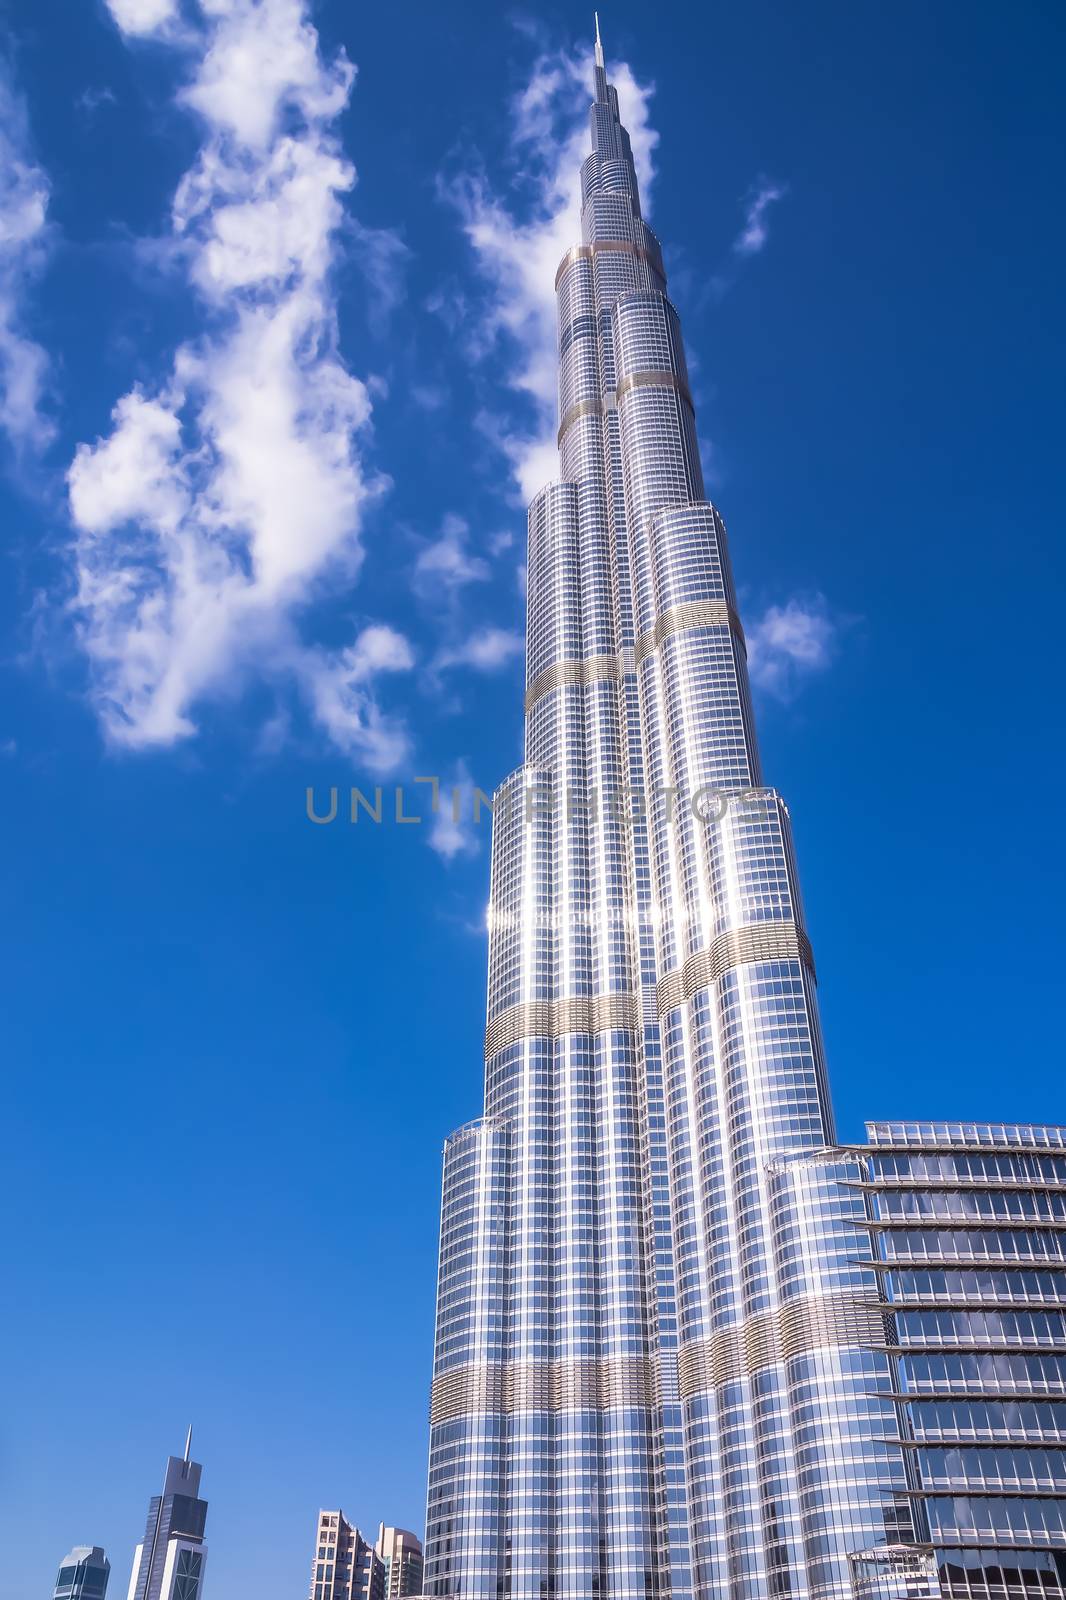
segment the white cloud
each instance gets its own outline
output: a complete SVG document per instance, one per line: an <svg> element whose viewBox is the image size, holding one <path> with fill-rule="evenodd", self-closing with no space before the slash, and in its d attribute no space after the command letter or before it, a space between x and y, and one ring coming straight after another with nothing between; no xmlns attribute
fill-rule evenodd
<svg viewBox="0 0 1066 1600"><path fill-rule="evenodd" d="M147 35L173 21L178 15L178 0L107 0L107 4L114 20L122 32L136 36Z"/></svg>
<svg viewBox="0 0 1066 1600"><path fill-rule="evenodd" d="M792 598L783 606L771 606L747 631L748 664L752 682L758 688L787 703L797 694L804 679L827 669L835 653L840 625L830 615L824 596L816 595L808 599Z"/></svg>
<svg viewBox="0 0 1066 1600"><path fill-rule="evenodd" d="M351 649L346 652L353 678L358 682L363 682L382 672L392 672L410 669L415 664L412 649L406 638L387 625L375 624L364 629Z"/></svg>
<svg viewBox="0 0 1066 1600"><path fill-rule="evenodd" d="M26 335L22 321L22 304L27 286L42 264L46 238L49 185L45 174L29 155L29 133L24 106L0 63L0 425L16 448L43 448L55 434L52 424L42 413L41 404L48 362L43 348Z"/></svg>
<svg viewBox="0 0 1066 1600"><path fill-rule="evenodd" d="M482 426L506 454L526 501L559 472L555 439L557 383L555 272L566 249L580 240L580 166L589 148L587 113L592 94L592 55L559 52L539 56L530 78L512 105L510 153L521 176L523 200L496 192L481 168L468 170L442 188L457 208L489 288L489 300L471 339L470 352L476 358L500 342L509 355L509 385L533 404L534 424L482 418ZM658 138L648 121L652 85L639 85L627 63L608 66L632 140L645 210L654 174L653 154ZM523 198L532 188L532 202Z"/></svg>
<svg viewBox="0 0 1066 1600"><path fill-rule="evenodd" d="M471 553L467 547L468 525L462 518L450 514L445 517L440 536L422 549L415 563L414 576L416 591L425 599L439 601L442 596L451 596L470 583L488 580L490 573L489 565L484 559Z"/></svg>
<svg viewBox="0 0 1066 1600"><path fill-rule="evenodd" d="M476 630L461 642L442 651L436 660L439 667L466 666L485 674L499 670L525 651L523 636L515 632L494 626L487 626Z"/></svg>
<svg viewBox="0 0 1066 1600"><path fill-rule="evenodd" d="M776 183L762 182L747 200L744 225L733 246L735 253L745 256L759 253L764 247L768 239L768 222L766 214L770 205L781 199L786 191L784 186Z"/></svg>
<svg viewBox="0 0 1066 1600"><path fill-rule="evenodd" d="M303 650L297 664L318 721L341 750L364 761L376 773L392 772L410 755L410 741L404 725L384 713L372 698L371 689L376 678L383 673L405 671L414 666L414 653L405 637L385 625L375 624L364 629L352 646L332 654L319 650Z"/></svg>
<svg viewBox="0 0 1066 1600"><path fill-rule="evenodd" d="M460 760L447 781L441 785L437 808L432 820L428 841L431 848L448 863L462 855L471 856L479 853L480 845L478 836L479 828L484 826L490 813L484 802L479 802L479 818L474 820L474 786L465 763Z"/></svg>
<svg viewBox="0 0 1066 1600"><path fill-rule="evenodd" d="M367 386L347 370L338 352L332 271L344 222L343 197L356 181L331 128L348 99L355 71L343 55L324 61L303 0L204 0L192 77L180 97L202 123L201 149L173 198L173 255L206 308L203 337L177 349L169 375L153 389L136 387L117 401L107 436L79 447L69 473L70 507L76 530L79 632L91 665L93 698L108 737L130 747L166 745L195 733L198 704L230 694L250 675L283 680L301 688L314 715L335 743L383 768L403 755L406 735L378 708L372 688L377 674L411 666L407 645L388 629L368 628L345 650L327 652L299 635L299 616L320 593L356 578L362 560L361 525L367 502L385 486L364 469L359 438L372 410ZM112 11L125 31L147 32L172 18L173 8L112 0Z"/></svg>
<svg viewBox="0 0 1066 1600"><path fill-rule="evenodd" d="M324 130L347 105L356 70L342 51L329 63L319 53L317 33L309 19L303 0L200 0L210 30L196 75L181 95L185 103L200 113L214 136L230 139L235 148L265 159L278 138L283 113L296 111L309 129Z"/></svg>

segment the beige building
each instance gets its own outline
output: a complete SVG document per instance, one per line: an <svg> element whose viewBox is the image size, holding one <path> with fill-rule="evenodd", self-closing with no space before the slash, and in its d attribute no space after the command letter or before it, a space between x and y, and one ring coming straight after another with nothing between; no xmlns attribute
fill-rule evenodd
<svg viewBox="0 0 1066 1600"><path fill-rule="evenodd" d="M375 1549L384 1564L386 1600L394 1600L398 1597L422 1596L423 1547L418 1537L410 1531L381 1525Z"/></svg>
<svg viewBox="0 0 1066 1600"><path fill-rule="evenodd" d="M340 1510L322 1510L318 1518L316 1553L313 1564L309 1600L385 1600L385 1569L381 1558Z"/></svg>

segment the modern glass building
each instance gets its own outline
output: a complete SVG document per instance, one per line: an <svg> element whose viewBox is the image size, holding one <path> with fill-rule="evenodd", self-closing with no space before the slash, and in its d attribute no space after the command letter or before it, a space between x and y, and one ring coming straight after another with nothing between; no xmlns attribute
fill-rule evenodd
<svg viewBox="0 0 1066 1600"><path fill-rule="evenodd" d="M921 1498L923 1537L935 1555L944 1595L961 1600L1066 1594L1066 1129L977 1123L888 1122L867 1124L869 1147L853 1151L857 1191L863 1194L874 1245L872 1261L891 1314L888 1325L896 1396L914 1496Z"/></svg>
<svg viewBox="0 0 1066 1600"><path fill-rule="evenodd" d="M881 1138L863 1156L836 1147L816 1003L815 962L804 922L787 806L762 775L724 524L705 494L679 320L668 298L659 243L643 220L632 154L597 38L591 152L581 168L582 234L557 269L560 475L529 507L525 763L495 795L484 1114L445 1142L424 1592L470 1600L753 1600L938 1595L942 1557L945 1570L973 1572L976 1521L963 1522L974 1451L961 1467L917 1450L910 1396L930 1357L901 1349L880 1168ZM948 1357L965 1367L972 1394L989 1382L998 1355ZM1039 1380L1051 1384L1056 1357L1042 1355ZM1013 1526L1045 1515L1016 1505Z"/></svg>
<svg viewBox="0 0 1066 1600"><path fill-rule="evenodd" d="M857 1600L936 1594L951 1600L1018 1600L1066 1593L1066 1129L978 1123L881 1122L867 1124L868 1145L779 1158L771 1164L772 1222L777 1260L804 1300L837 1285L878 1311L872 1318L868 1398L893 1409L880 1414L890 1425L874 1447L894 1464L896 1497L912 1506L909 1537L849 1554ZM831 1504L862 1474L847 1469L823 1484ZM833 1423L843 1437L855 1435L855 1412L849 1405ZM805 1425L820 1426L821 1395ZM874 1430L866 1427L863 1447L873 1446Z"/></svg>
<svg viewBox="0 0 1066 1600"><path fill-rule="evenodd" d="M102 1547L79 1546L72 1549L61 1564L54 1591L54 1600L105 1600L110 1571L110 1564Z"/></svg>
<svg viewBox="0 0 1066 1600"><path fill-rule="evenodd" d="M162 1494L151 1498L144 1538L135 1551L127 1600L201 1600L207 1552L204 1536L208 1504L199 1495L202 1466L190 1460L191 1432L190 1428L183 1458L168 1458Z"/></svg>

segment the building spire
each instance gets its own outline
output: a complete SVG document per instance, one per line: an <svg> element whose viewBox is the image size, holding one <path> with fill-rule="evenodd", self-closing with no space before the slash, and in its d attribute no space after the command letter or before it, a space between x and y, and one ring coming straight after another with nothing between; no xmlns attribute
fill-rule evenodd
<svg viewBox="0 0 1066 1600"><path fill-rule="evenodd" d="M185 1463L189 1463L190 1459L192 1431L191 1423L188 1428L183 1459Z"/></svg>
<svg viewBox="0 0 1066 1600"><path fill-rule="evenodd" d="M599 27L598 12L594 12L595 26L595 65L602 69L605 65Z"/></svg>

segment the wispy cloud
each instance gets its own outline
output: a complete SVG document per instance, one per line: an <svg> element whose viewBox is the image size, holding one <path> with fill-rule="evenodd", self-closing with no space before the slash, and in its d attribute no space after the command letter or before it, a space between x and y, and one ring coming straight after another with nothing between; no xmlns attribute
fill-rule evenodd
<svg viewBox="0 0 1066 1600"><path fill-rule="evenodd" d="M785 186L780 183L761 181L746 200L744 226L732 245L734 252L742 257L760 253L768 241L769 233L767 213L771 205L780 200L786 192Z"/></svg>
<svg viewBox="0 0 1066 1600"><path fill-rule="evenodd" d="M339 353L332 274L345 221L343 199L356 180L333 131L352 89L355 70L343 53L324 60L305 0L203 0L195 33L164 0L107 0L122 31L181 50L192 70L179 98L201 123L201 148L174 195L170 228L175 260L203 309L203 336L177 349L169 373L155 386L135 387L116 402L108 435L79 447L69 473L70 506L76 531L77 611L97 709L109 739L128 747L165 746L194 734L200 704L232 693L246 677L281 678L301 688L314 716L337 745L384 771L403 757L407 738L374 699L376 678L411 666L411 649L393 632L372 627L341 650L326 650L300 633L307 606L325 589L354 581L363 559L361 529L367 505L386 485L366 468L360 443L372 410L367 385L348 371ZM380 277L381 251L366 266L371 283Z"/></svg>
<svg viewBox="0 0 1066 1600"><path fill-rule="evenodd" d="M356 243L355 257L357 265L372 292L374 311L373 323L379 329L386 324L406 296L406 274L411 255L410 249L397 233L388 228L371 228L352 218L349 222L349 230Z"/></svg>
<svg viewBox="0 0 1066 1600"><path fill-rule="evenodd" d="M506 381L527 403L518 416L482 417L482 427L509 459L522 496L527 500L558 473L555 431L557 368L554 275L564 251L580 239L580 166L588 147L587 111L592 94L592 54L558 51L538 56L528 81L511 105L509 154L518 177L509 192L499 192L478 160L441 184L442 192L456 208L488 289L487 298L472 313L464 306L470 355L476 359L495 347L506 353ZM644 202L650 201L657 133L650 127L649 108L654 86L639 84L626 63L609 65L630 134Z"/></svg>
<svg viewBox="0 0 1066 1600"><path fill-rule="evenodd" d="M484 626L476 629L460 641L447 647L438 655L436 664L442 668L464 666L483 673L490 673L500 670L525 651L524 641L520 633L494 626Z"/></svg>
<svg viewBox="0 0 1066 1600"><path fill-rule="evenodd" d="M16 449L41 449L51 441L55 429L41 408L48 359L42 347L27 335L24 325L24 301L27 287L43 263L47 235L48 179L30 155L30 139L25 107L14 87L7 66L0 61L0 426Z"/></svg>
<svg viewBox="0 0 1066 1600"><path fill-rule="evenodd" d="M449 390L442 384L413 384L410 389L410 395L415 404L427 412L437 412L445 406L449 397Z"/></svg>
<svg viewBox="0 0 1066 1600"><path fill-rule="evenodd" d="M107 86L94 87L90 86L84 89L78 96L75 102L76 108L90 118L103 106L116 104L116 96L113 90Z"/></svg>
<svg viewBox="0 0 1066 1600"><path fill-rule="evenodd" d="M364 760L374 770L384 772L395 770L411 752L407 729L383 713L373 697L373 686L382 674L409 671L415 664L414 653L406 637L384 624L373 624L363 629L352 645L332 655L321 651L302 651L294 660L295 670L303 681L317 719L340 750Z"/></svg>
<svg viewBox="0 0 1066 1600"><path fill-rule="evenodd" d="M826 670L834 658L838 644L841 622L832 616L824 596L817 594L808 598L792 597L785 605L772 605L746 630L749 670L752 682L759 689L784 702L793 700L807 679Z"/></svg>
<svg viewBox="0 0 1066 1600"><path fill-rule="evenodd" d="M465 762L460 760L445 783L441 787L428 838L429 846L448 863L459 857L476 855L480 850L479 826L474 817L474 786ZM486 813L482 806L482 825Z"/></svg>
<svg viewBox="0 0 1066 1600"><path fill-rule="evenodd" d="M486 560L470 551L468 542L469 528L465 520L453 514L445 517L439 537L424 546L417 558L414 570L415 589L424 600L438 602L442 599L451 599L461 590L472 583L486 581L490 576L490 567Z"/></svg>

